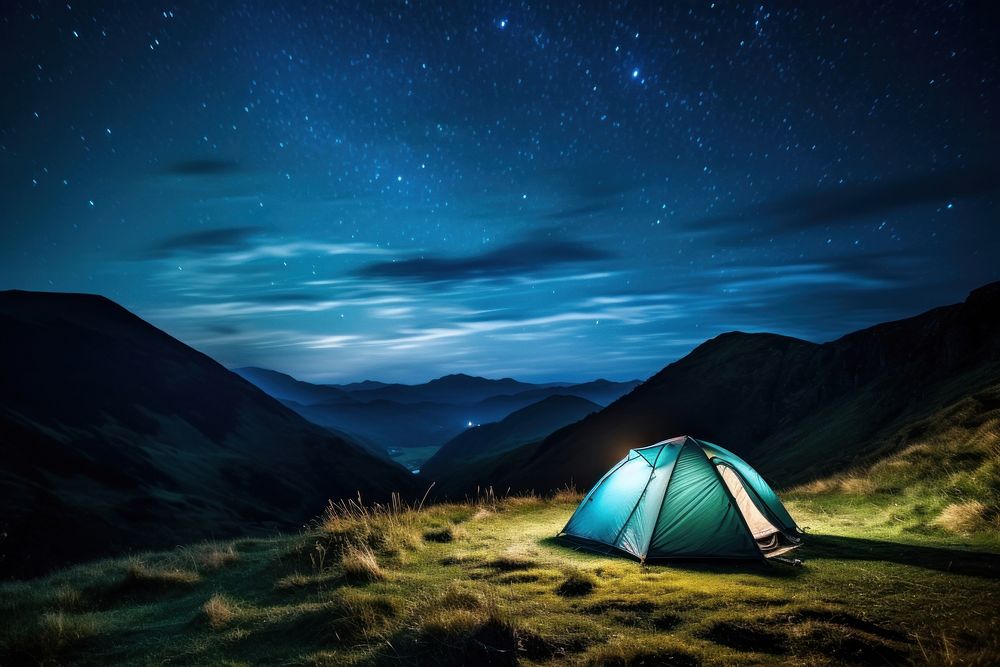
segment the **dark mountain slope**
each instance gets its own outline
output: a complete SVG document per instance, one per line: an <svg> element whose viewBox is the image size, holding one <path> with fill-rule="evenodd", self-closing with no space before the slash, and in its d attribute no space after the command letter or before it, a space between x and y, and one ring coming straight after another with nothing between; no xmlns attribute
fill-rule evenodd
<svg viewBox="0 0 1000 667"><path fill-rule="evenodd" d="M372 458L353 444L311 424L221 366L101 296L11 291L0 293L0 503L3 507L0 568L5 576L34 574L58 565L133 549L166 547L189 541L266 529L294 529L320 512L327 499L356 494L384 498L394 489L409 493L414 482L402 468Z"/></svg>
<svg viewBox="0 0 1000 667"><path fill-rule="evenodd" d="M430 459L421 467L421 477L428 480L446 479L455 469L468 466L477 460L495 456L542 437L561 427L574 422L602 408L597 404L576 396L554 395L512 413L500 421L468 429L448 442Z"/></svg>
<svg viewBox="0 0 1000 667"><path fill-rule="evenodd" d="M630 448L682 433L695 434L735 450L782 487L828 474L886 452L886 439L899 428L996 382L1000 376L1000 282L975 290L964 303L938 308L918 316L865 329L821 345L777 335L730 333L711 339L599 413L485 465L475 482L502 487L552 489L571 481L582 487L589 486Z"/></svg>

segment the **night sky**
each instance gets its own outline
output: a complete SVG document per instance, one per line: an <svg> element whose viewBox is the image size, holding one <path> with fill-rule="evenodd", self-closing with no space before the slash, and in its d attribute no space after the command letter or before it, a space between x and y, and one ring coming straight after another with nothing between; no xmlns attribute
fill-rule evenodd
<svg viewBox="0 0 1000 667"><path fill-rule="evenodd" d="M727 330L770 331L824 342L861 327L962 299L970 289L1000 277L998 23L985 3L799 3L664 2L660 8L640 4L355 2L277 7L278 3L32 3L6 0L0 8L0 196L0 287L102 293L228 366L261 365L313 380L420 380L455 372L539 380L646 377L708 338Z"/></svg>

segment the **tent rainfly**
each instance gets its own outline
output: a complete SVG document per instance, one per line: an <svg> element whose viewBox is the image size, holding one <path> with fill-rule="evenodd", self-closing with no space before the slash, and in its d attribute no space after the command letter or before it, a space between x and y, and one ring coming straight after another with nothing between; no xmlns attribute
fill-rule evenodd
<svg viewBox="0 0 1000 667"><path fill-rule="evenodd" d="M717 445L687 436L681 436L629 451L627 456L610 469L587 494L560 534L589 543L593 546L602 545L628 553L642 560L681 558L757 559L780 555L800 545L802 533L773 490L753 468L736 455Z"/></svg>

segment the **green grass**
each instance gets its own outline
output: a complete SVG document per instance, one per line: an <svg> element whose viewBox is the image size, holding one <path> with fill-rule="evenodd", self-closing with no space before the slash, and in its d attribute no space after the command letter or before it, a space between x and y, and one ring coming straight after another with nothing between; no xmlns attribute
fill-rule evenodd
<svg viewBox="0 0 1000 667"><path fill-rule="evenodd" d="M813 513L827 513L826 521L849 529L856 535L887 539L925 540L934 543L950 535L965 536L969 543L1000 549L1000 387L994 387L970 396L937 412L929 418L910 424L892 437L892 452L873 463L798 487L785 495Z"/></svg>
<svg viewBox="0 0 1000 667"><path fill-rule="evenodd" d="M333 506L310 530L299 535L202 546L84 565L37 580L0 587L0 664L411 664L563 664L755 665L760 664L993 664L999 659L1000 547L988 536L950 532L934 523L931 515L919 531L897 526L886 494L855 495L828 490L823 493L795 492L787 504L801 525L810 527L807 545L793 554L805 560L805 566L692 563L643 567L633 560L578 551L554 539L579 499L566 492L552 499L514 498L424 508Z"/></svg>

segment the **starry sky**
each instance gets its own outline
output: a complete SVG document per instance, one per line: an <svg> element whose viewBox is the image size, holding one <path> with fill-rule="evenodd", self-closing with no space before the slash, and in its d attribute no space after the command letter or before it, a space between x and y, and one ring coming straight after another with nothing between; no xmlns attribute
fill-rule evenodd
<svg viewBox="0 0 1000 667"><path fill-rule="evenodd" d="M312 380L349 381L365 378L414 382L453 372L543 380L645 378L708 338L728 330L772 331L820 342L859 328L962 299L969 290L1000 277L998 23L987 3L753 2L572 3L566 2L174 2L68 3L5 1L0 8L0 197L0 288L101 293L228 366L261 365Z"/></svg>

